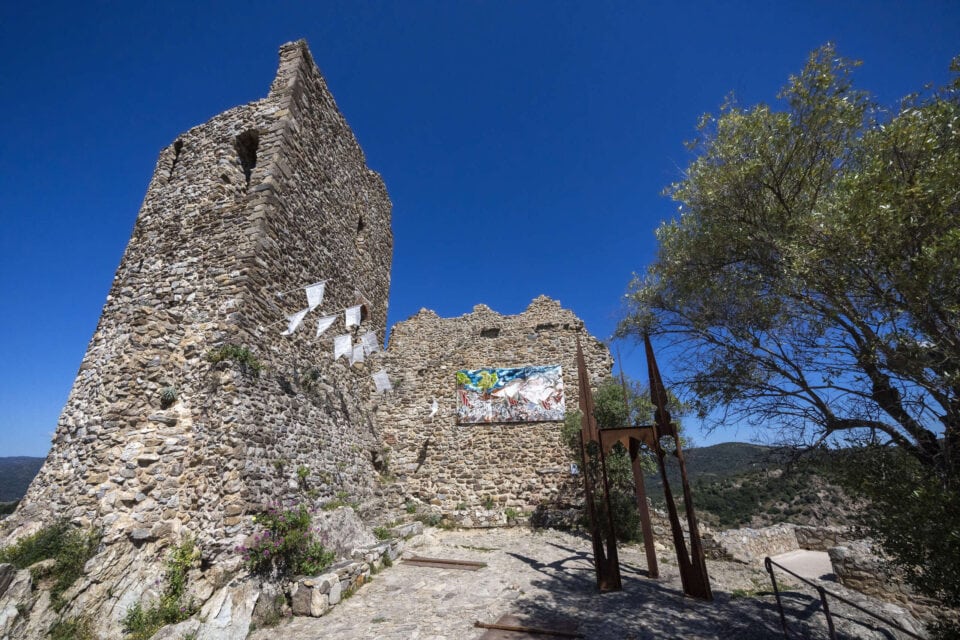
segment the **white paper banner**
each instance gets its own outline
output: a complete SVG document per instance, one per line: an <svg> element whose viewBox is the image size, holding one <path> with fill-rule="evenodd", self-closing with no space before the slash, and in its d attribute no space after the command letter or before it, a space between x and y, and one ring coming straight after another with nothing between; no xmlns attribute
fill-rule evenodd
<svg viewBox="0 0 960 640"><path fill-rule="evenodd" d="M325 281L322 281L305 287L305 291L307 296L308 304L310 310L317 308L322 303L325 289Z"/></svg>
<svg viewBox="0 0 960 640"><path fill-rule="evenodd" d="M318 321L316 337L320 337L336 320L338 316L324 316L326 317L321 317Z"/></svg>
<svg viewBox="0 0 960 640"><path fill-rule="evenodd" d="M336 336L334 340L334 360L338 360L341 356L345 356L349 358L352 352L352 342L350 334L343 334L345 335Z"/></svg>
<svg viewBox="0 0 960 640"><path fill-rule="evenodd" d="M364 334L361 338L362 345L366 354L370 354L379 350L379 345L376 332L371 331Z"/></svg>
<svg viewBox="0 0 960 640"><path fill-rule="evenodd" d="M359 344L353 347L352 354L350 358L350 363L351 365L357 362L364 362L364 348L362 344Z"/></svg>
<svg viewBox="0 0 960 640"><path fill-rule="evenodd" d="M382 369L372 375L375 384L376 392L380 393L386 391L392 391L392 386L388 375L385 369Z"/></svg>
<svg viewBox="0 0 960 640"><path fill-rule="evenodd" d="M361 322L361 306L359 305L345 309L345 320L347 328L354 326L360 326Z"/></svg>
<svg viewBox="0 0 960 640"><path fill-rule="evenodd" d="M430 417L432 417L436 415L439 409L439 406L438 401L434 398L431 405Z"/></svg>
<svg viewBox="0 0 960 640"><path fill-rule="evenodd" d="M304 318L311 309L307 308L300 311L287 317L288 323L288 328L280 335L291 335L299 326L302 322Z"/></svg>

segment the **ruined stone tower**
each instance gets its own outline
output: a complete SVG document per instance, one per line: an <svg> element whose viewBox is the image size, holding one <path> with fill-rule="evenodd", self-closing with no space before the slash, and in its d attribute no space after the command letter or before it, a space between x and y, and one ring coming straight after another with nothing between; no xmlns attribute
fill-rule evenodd
<svg viewBox="0 0 960 640"><path fill-rule="evenodd" d="M3 522L0 537L24 533L61 518L101 530L110 561L93 567L92 583L120 580L112 588L126 607L139 596L140 566L166 543L189 531L213 563L234 558L233 548L251 529L248 513L296 493L317 502L344 491L360 502L374 491L377 474L372 463L380 445L366 405L373 388L369 362L352 365L332 357L331 338L345 332L343 308L363 303L363 330L375 331L382 344L386 322L392 252L391 207L382 178L366 166L364 155L335 103L303 40L281 47L279 69L266 98L230 110L188 131L162 150L131 237L56 430L50 454L15 515ZM306 306L303 286L326 279L326 297L317 313L340 314L335 326L317 339L309 318L293 335L282 335L288 315ZM212 363L210 353L231 344L234 358ZM97 603L96 588L81 597Z"/></svg>
<svg viewBox="0 0 960 640"><path fill-rule="evenodd" d="M15 514L0 523L0 544L61 520L102 532L102 544L65 597L66 609L57 613L29 588L29 572L21 571L30 620L20 620L12 638L40 637L58 618L81 615L94 621L101 637L120 637L120 622L134 604L156 596L169 546L190 537L202 550L203 565L191 575L191 597L204 604L202 639L225 637L219 616L243 610L237 633L245 632L259 588L246 579L238 549L255 528L253 516L272 504L319 506L348 501L381 522L406 513L410 504L466 526L504 523L509 510L528 512L575 486L561 442L561 417L537 421L461 425L453 417L460 368L561 368L566 395L559 412L577 407L576 341L583 342L592 383L610 374L611 356L572 312L541 296L519 316L501 316L482 304L461 318L443 319L425 310L394 328L389 349L350 359L334 359L334 336L349 337L352 346L372 336L383 345L392 258L391 206L382 179L371 170L302 40L282 46L278 73L266 98L228 111L183 134L162 151L129 242L60 420L46 461ZM305 286L326 281L322 303L293 331L287 320L309 305ZM376 396L372 373L384 370L395 389ZM359 326L348 326L344 310L360 308ZM319 334L318 319L332 316L335 324ZM14 618L0 616L0 636Z"/></svg>

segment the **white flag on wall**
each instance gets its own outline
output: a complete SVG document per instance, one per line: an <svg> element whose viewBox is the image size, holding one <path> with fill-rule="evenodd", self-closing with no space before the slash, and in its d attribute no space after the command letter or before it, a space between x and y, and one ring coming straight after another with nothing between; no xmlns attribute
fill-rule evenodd
<svg viewBox="0 0 960 640"><path fill-rule="evenodd" d="M436 398L434 398L431 405L430 417L431 417L435 416L438 412L439 408L439 404Z"/></svg>
<svg viewBox="0 0 960 640"><path fill-rule="evenodd" d="M361 322L361 306L359 305L358 305L345 309L345 320L347 328L354 326L360 326Z"/></svg>
<svg viewBox="0 0 960 640"><path fill-rule="evenodd" d="M366 354L370 354L379 350L379 345L376 332L371 331L364 334L361 338L362 345Z"/></svg>
<svg viewBox="0 0 960 640"><path fill-rule="evenodd" d="M364 362L364 347L361 343L353 347L352 354L350 358L350 363L351 365L357 362Z"/></svg>
<svg viewBox="0 0 960 640"><path fill-rule="evenodd" d="M323 300L325 288L325 281L321 281L305 287L305 291L307 296L309 310L312 310L320 306Z"/></svg>
<svg viewBox="0 0 960 640"><path fill-rule="evenodd" d="M352 343L350 334L335 336L334 343L334 360L338 360L341 356L345 356L349 358L352 352Z"/></svg>
<svg viewBox="0 0 960 640"><path fill-rule="evenodd" d="M380 393L386 391L392 391L392 386L388 375L385 369L382 369L372 375L375 384L376 392Z"/></svg>
<svg viewBox="0 0 960 640"><path fill-rule="evenodd" d="M320 337L336 320L337 316L324 316L326 317L321 317L318 321L316 337Z"/></svg>
<svg viewBox="0 0 960 640"><path fill-rule="evenodd" d="M288 328L280 335L291 335L299 326L302 322L304 318L311 309L307 308L300 311L287 317L288 323Z"/></svg>

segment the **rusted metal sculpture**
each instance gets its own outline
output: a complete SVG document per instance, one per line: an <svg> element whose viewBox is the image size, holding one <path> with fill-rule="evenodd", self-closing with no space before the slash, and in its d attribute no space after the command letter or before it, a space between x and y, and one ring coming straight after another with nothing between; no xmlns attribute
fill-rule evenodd
<svg viewBox="0 0 960 640"><path fill-rule="evenodd" d="M653 450L657 457L663 483L665 496L682 583L685 594L707 600L713 599L702 545L684 461L680 437L667 409L667 396L648 335L644 333L644 341L648 370L651 400L655 408L653 429L654 435ZM659 438L672 435L675 445L674 453L677 458L680 470L690 538L690 555L687 549L667 475L664 459L665 454Z"/></svg>
<svg viewBox="0 0 960 640"><path fill-rule="evenodd" d="M577 343L577 354L579 405L581 413L580 451L581 457L581 473L583 477L586 502L589 515L594 560L598 589L602 592L622 590L622 585L610 497L609 484L606 467L606 454L600 442L600 434L594 415L593 399L582 349L578 338ZM590 442L597 442L607 522L606 549L600 525L600 518L594 498L594 489L589 462L590 458L588 450Z"/></svg>
<svg viewBox="0 0 960 640"><path fill-rule="evenodd" d="M632 427L612 428L600 430L601 441L604 451L609 453L617 443L622 444L629 454L630 458L634 481L634 488L641 524L648 570L648 578L659 578L658 564L654 544L654 539L640 456L641 445L645 445L652 451L654 447L653 426L630 426Z"/></svg>

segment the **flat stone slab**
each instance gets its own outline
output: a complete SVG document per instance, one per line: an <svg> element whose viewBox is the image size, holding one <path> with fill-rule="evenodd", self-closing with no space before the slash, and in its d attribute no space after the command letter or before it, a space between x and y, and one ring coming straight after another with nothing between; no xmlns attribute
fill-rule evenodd
<svg viewBox="0 0 960 640"><path fill-rule="evenodd" d="M772 560L801 576L813 580L823 580L836 581L832 565L828 553L823 551L796 550L770 557Z"/></svg>

